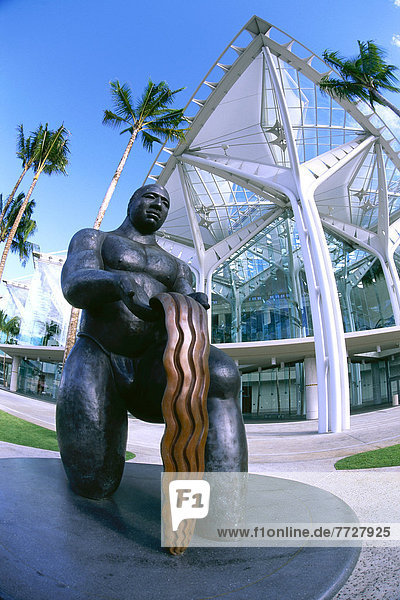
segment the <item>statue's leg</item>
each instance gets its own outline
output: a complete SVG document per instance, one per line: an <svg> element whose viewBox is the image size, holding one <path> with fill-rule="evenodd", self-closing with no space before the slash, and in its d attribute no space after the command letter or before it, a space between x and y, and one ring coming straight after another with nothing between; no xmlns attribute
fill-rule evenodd
<svg viewBox="0 0 400 600"><path fill-rule="evenodd" d="M206 446L206 471L213 472L248 472L248 456L246 435L239 403L239 397L241 381L237 367L233 360L223 352L211 345L209 362L210 376L210 385L207 402L209 421L209 431Z"/></svg>
<svg viewBox="0 0 400 600"><path fill-rule="evenodd" d="M62 461L72 489L78 494L90 498L100 499L110 495L118 488L124 468L127 433L127 416L126 409L116 389L110 358L92 339L82 337L78 340L67 359L63 372L57 405L57 432Z"/></svg>
<svg viewBox="0 0 400 600"><path fill-rule="evenodd" d="M247 443L243 421L239 403L239 395L241 382L239 373L234 361L223 352L211 345L209 361L210 377L210 385L207 403L209 423L209 431L205 448L206 458L206 471L247 472L248 464ZM166 384L166 377L163 365L164 346L153 346L137 363L134 386L126 396L128 410L137 418L152 422L162 422L161 403Z"/></svg>

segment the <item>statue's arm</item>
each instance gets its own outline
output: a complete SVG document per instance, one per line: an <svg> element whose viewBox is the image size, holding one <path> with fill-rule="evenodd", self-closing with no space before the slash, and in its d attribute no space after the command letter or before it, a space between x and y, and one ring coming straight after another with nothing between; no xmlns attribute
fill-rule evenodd
<svg viewBox="0 0 400 600"><path fill-rule="evenodd" d="M76 233L70 243L67 258L62 270L61 281L62 289L65 297L69 303L78 308L87 308L121 299L121 287L118 275L109 271L105 271L101 254L101 250L104 234L93 229L85 229Z"/></svg>
<svg viewBox="0 0 400 600"><path fill-rule="evenodd" d="M101 305L121 300L131 312L141 319L150 321L158 319L159 315L150 308L148 295L139 287L128 273L123 271L113 272L105 270L102 257L102 245L104 238L104 233L93 229L85 229L76 233L70 243L67 258L62 271L61 280L62 289L65 297L69 303L78 308L89 309Z"/></svg>
<svg viewBox="0 0 400 600"><path fill-rule="evenodd" d="M178 265L178 272L173 291L175 291L191 297L201 304L206 310L210 308L207 295L201 292L193 292L193 275L190 269L187 264L179 260Z"/></svg>

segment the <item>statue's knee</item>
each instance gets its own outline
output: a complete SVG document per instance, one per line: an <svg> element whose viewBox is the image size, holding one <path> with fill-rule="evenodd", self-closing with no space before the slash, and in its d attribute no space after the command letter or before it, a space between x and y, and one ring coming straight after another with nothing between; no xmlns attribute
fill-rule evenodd
<svg viewBox="0 0 400 600"><path fill-rule="evenodd" d="M70 485L72 490L79 495L84 497L98 500L106 498L112 495L118 487L121 479L124 465L122 464L116 473L113 473L111 477L107 474L99 473L90 473L85 475L81 473L68 474Z"/></svg>
<svg viewBox="0 0 400 600"><path fill-rule="evenodd" d="M210 382L209 397L215 397L224 399L231 398L237 399L239 395L241 380L238 369L234 361L223 352L212 346L210 352L209 366L210 372Z"/></svg>

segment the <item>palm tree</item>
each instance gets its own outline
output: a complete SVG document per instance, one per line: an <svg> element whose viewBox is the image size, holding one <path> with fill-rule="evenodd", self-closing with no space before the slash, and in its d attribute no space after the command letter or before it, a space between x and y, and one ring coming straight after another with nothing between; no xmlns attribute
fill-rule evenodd
<svg viewBox="0 0 400 600"><path fill-rule="evenodd" d="M31 185L25 198L20 207L7 239L0 262L0 281L2 280L6 259L20 222L28 204L39 177L42 172L49 174L58 173L66 174L66 167L68 163L67 156L69 152L68 145L68 133L63 124L56 131L48 130L47 123L43 130L37 150L35 151L34 168L35 173Z"/></svg>
<svg viewBox="0 0 400 600"><path fill-rule="evenodd" d="M9 318L7 314L2 310L0 310L0 332L5 333L6 336L5 343L8 344L10 340L10 336L15 336L19 334L20 328L20 318L16 316ZM3 360L3 382L6 387L6 376L5 372L6 364L6 354L4 351Z"/></svg>
<svg viewBox="0 0 400 600"><path fill-rule="evenodd" d="M140 133L142 145L147 151L152 152L154 142L162 144L169 140L174 140L178 141L184 139L185 130L178 127L186 120L183 114L183 109L172 109L171 105L174 100L174 96L184 88L172 91L164 80L155 85L150 78L141 97L134 103L132 91L127 84L120 84L118 80L110 83L115 112L108 110L104 111L103 123L117 129L124 127L120 134L129 132L130 136L126 147L99 209L94 225L94 229L99 229L105 213L136 138ZM72 307L65 348L64 363L75 342L80 310Z"/></svg>
<svg viewBox="0 0 400 600"><path fill-rule="evenodd" d="M23 126L21 123L17 128L18 133L17 140L17 158L21 159L23 168L22 172L17 181L5 204L0 213L0 225L3 220L4 216L13 200L15 194L22 180L27 172L35 163L39 157L42 139L45 134L46 127L44 127L40 124L36 131L32 132L30 136L26 138L24 132Z"/></svg>
<svg viewBox="0 0 400 600"><path fill-rule="evenodd" d="M400 118L400 110L386 98L379 90L386 90L390 92L400 92L400 88L396 86L399 81L395 74L397 66L386 64L385 59L386 54L385 50L376 45L372 40L365 42L358 41L359 55L353 58L346 59L337 52L330 52L326 49L322 56L328 64L338 71L343 79L336 79L327 75L322 78L319 84L321 91L338 98L353 101L360 99L366 101L374 110L374 103L379 104L390 108Z"/></svg>
<svg viewBox="0 0 400 600"><path fill-rule="evenodd" d="M32 198L28 203L17 229L16 234L11 244L11 251L18 254L21 262L25 268L27 262L31 255L35 245L27 240L36 231L37 227L36 221L32 219L33 211L35 206L35 202ZM0 242L4 242L8 236L14 223L23 201L25 197L25 193L20 193L13 201L11 205L5 213L4 218L0 223ZM0 193L0 207L2 203L2 196Z"/></svg>
<svg viewBox="0 0 400 600"><path fill-rule="evenodd" d="M125 127L121 133L129 132L130 138L101 205L93 229L99 229L102 220L130 152L137 136L140 132L143 147L151 153L154 141L161 144L169 140L183 140L185 131L179 128L182 122L186 120L183 114L183 109L175 109L169 108L174 100L174 96L184 88L172 91L164 80L155 85L150 78L142 96L138 101L134 103L131 90L127 84L120 84L118 80L110 83L115 112L108 110L104 111L103 123L117 129Z"/></svg>
<svg viewBox="0 0 400 600"><path fill-rule="evenodd" d="M50 339L60 334L61 330L60 327L55 321L51 320L50 322L46 322L45 327L45 332L43 337L41 341L41 345L46 346L49 344ZM55 344L58 345L58 342Z"/></svg>

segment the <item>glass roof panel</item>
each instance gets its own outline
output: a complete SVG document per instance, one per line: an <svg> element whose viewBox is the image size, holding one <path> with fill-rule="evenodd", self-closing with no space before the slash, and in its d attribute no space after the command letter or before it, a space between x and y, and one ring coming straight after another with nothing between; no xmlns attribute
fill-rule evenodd
<svg viewBox="0 0 400 600"><path fill-rule="evenodd" d="M364 133L363 128L338 104L331 98L322 94L318 86L305 76L279 58L274 57L275 62L285 96L293 129L300 162L304 162L312 159L326 151L344 144ZM269 77L267 68L265 64L265 81L268 82ZM278 164L288 164L282 162Z"/></svg>
<svg viewBox="0 0 400 600"><path fill-rule="evenodd" d="M207 231L212 237L217 242L257 219L268 211L277 209L272 201L262 197L240 186L215 175L184 163L183 170L191 201L196 212L200 228Z"/></svg>
<svg viewBox="0 0 400 600"><path fill-rule="evenodd" d="M366 229L373 229L377 223L378 219L378 175L376 161L376 155L373 148L372 148L356 173L349 186L350 208L351 222Z"/></svg>

